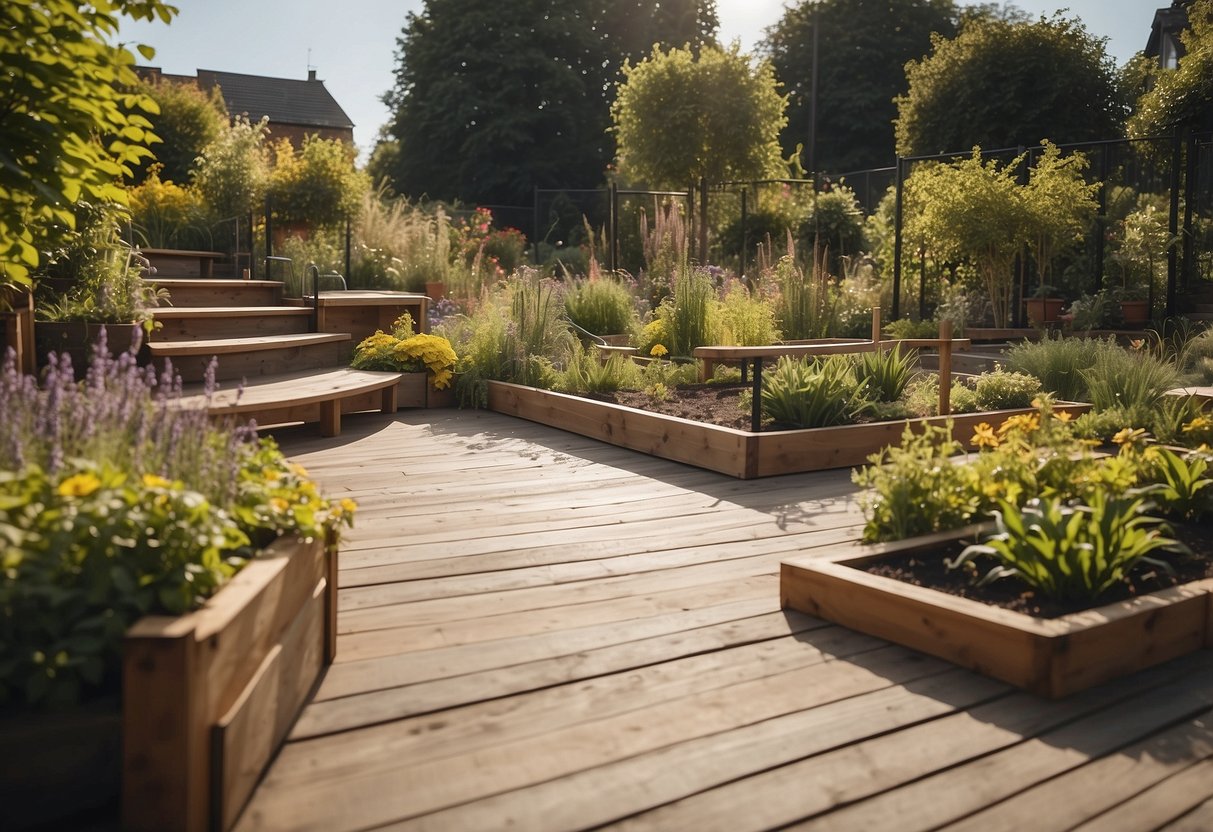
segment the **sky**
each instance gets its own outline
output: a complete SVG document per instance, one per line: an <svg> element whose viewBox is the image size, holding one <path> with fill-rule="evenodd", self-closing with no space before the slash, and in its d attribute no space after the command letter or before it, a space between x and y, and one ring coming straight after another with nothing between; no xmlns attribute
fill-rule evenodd
<svg viewBox="0 0 1213 832"><path fill-rule="evenodd" d="M181 11L171 24L126 21L118 38L124 42L148 44L156 49L156 57L148 63L172 74L194 74L198 68L303 80L311 67L355 124L354 137L365 157L390 114L379 98L393 85L396 41L409 11L420 11L423 0L197 0L168 0ZM1035 16L1068 8L1068 15L1080 18L1093 35L1108 38L1108 51L1119 66L1145 45L1156 9L1170 4L1165 0L1015 0L1013 4ZM763 30L780 19L786 0L717 0L721 40L726 43L737 39L746 51L762 38Z"/></svg>

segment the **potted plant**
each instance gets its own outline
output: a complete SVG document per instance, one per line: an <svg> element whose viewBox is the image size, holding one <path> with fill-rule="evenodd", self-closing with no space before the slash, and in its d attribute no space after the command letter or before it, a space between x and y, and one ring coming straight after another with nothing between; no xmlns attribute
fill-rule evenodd
<svg viewBox="0 0 1213 832"><path fill-rule="evenodd" d="M1033 326L1038 326L1059 321L1062 310L1065 304L1065 299L1059 295L1055 287L1045 284L1041 284L1030 298L1026 300L1027 313L1029 321Z"/></svg>
<svg viewBox="0 0 1213 832"><path fill-rule="evenodd" d="M131 350L111 360L99 353L81 385L64 365L49 366L40 386L15 370L10 357L0 376L6 418L0 422L0 529L5 530L4 569L0 576L0 697L6 704L0 723L0 758L38 762L7 772L6 818L63 826L115 810L119 786L138 799L125 801L123 829L182 828L210 812L208 791L234 776L209 760L215 715L195 709L227 707L239 698L261 701L260 680L270 679L281 711L297 705L285 691L310 688L332 651L316 641L328 638L325 607L335 596L333 573L337 529L348 522L354 504L324 500L301 468L288 462L272 442L249 428L211 423L204 411L176 407L172 387L143 372ZM291 666L273 675L257 667L278 655ZM206 621L214 641L195 643L196 621ZM165 659L181 648L190 649L193 660L176 664ZM265 761L240 754L239 764L257 772ZM241 635L227 634L220 620L238 622ZM316 639L288 638L287 633L316 633Z"/></svg>
<svg viewBox="0 0 1213 832"><path fill-rule="evenodd" d="M1120 223L1120 233L1112 237L1118 244L1110 259L1120 270L1120 284L1114 295L1121 305L1124 326L1135 327L1148 323L1154 288L1168 251L1179 238L1169 232L1165 213L1157 210L1154 205L1148 205L1127 215Z"/></svg>
<svg viewBox="0 0 1213 832"><path fill-rule="evenodd" d="M407 377L399 384L398 407L448 406L452 403L451 389L457 358L449 340L445 337L415 332L412 316L406 312L394 321L391 334L378 331L365 339L357 346L351 365L354 369L407 373Z"/></svg>
<svg viewBox="0 0 1213 832"><path fill-rule="evenodd" d="M44 274L38 278L35 294L36 306L34 331L36 351L41 365L45 365L51 352L69 355L81 375L102 327L106 328L108 345L112 354L125 352L133 342L135 328L149 334L153 327L153 309L167 300L167 293L142 277L146 263L135 248L121 238L120 225L126 214L118 205L80 203L76 206L77 229L69 234L66 242L52 254Z"/></svg>

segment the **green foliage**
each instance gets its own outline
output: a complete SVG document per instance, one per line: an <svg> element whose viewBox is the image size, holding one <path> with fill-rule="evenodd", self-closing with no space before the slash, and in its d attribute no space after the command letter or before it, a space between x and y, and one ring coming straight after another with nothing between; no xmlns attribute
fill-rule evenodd
<svg viewBox="0 0 1213 832"><path fill-rule="evenodd" d="M1055 144L1045 141L1043 152L1034 157L1030 178L1023 190L1026 217L1024 230L1036 269L1038 286L1046 287L1053 262L1057 256L1072 251L1082 243L1098 208L1096 197L1099 187L1097 183L1087 184L1083 175L1088 163L1085 155L1074 153L1063 157Z"/></svg>
<svg viewBox="0 0 1213 832"><path fill-rule="evenodd" d="M1108 258L1120 273L1121 284L1114 292L1117 300L1144 300L1148 298L1150 286L1164 286L1167 252L1180 238L1170 233L1168 213L1151 204L1147 204L1125 216L1112 236L1116 245Z"/></svg>
<svg viewBox="0 0 1213 832"><path fill-rule="evenodd" d="M1177 68L1158 70L1154 76L1152 88L1138 99L1136 111L1127 124L1128 135L1135 137L1168 135L1178 130L1213 131L1213 0L1196 0L1187 7L1189 26L1180 36L1186 51Z"/></svg>
<svg viewBox="0 0 1213 832"><path fill-rule="evenodd" d="M970 262L977 268L991 304L995 327L1006 326L1009 319L1013 261L1027 237L1027 215L1024 189L1017 184L1016 172L1024 157L1001 166L995 158L985 163L975 147L972 154L951 164L925 164L916 168L905 183L906 201L914 209L908 216L905 234L908 239L921 240L930 256L940 262Z"/></svg>
<svg viewBox="0 0 1213 832"><path fill-rule="evenodd" d="M984 372L977 377L974 385L979 410L997 410L1028 407L1041 391L1041 381L1034 376L1023 373L997 370L991 372Z"/></svg>
<svg viewBox="0 0 1213 832"><path fill-rule="evenodd" d="M431 212L400 198L388 198L381 188L379 192L364 192L354 228L351 273L347 277L350 288L383 288L422 293L427 282L443 282L461 294L479 294L479 286L473 291L470 272L454 269L449 217L440 206Z"/></svg>
<svg viewBox="0 0 1213 832"><path fill-rule="evenodd" d="M890 339L905 339L909 340L923 338L937 338L939 330L939 322L930 319L917 321L907 317L886 323L883 327L884 332Z"/></svg>
<svg viewBox="0 0 1213 832"><path fill-rule="evenodd" d="M655 187L682 188L705 177L711 182L768 177L780 172L782 163L777 135L786 122L784 114L785 99L779 94L769 63L754 65L735 45L726 51L715 47L661 49L655 46L649 58L623 67L624 80L611 110L618 147L619 173L625 180Z"/></svg>
<svg viewBox="0 0 1213 832"><path fill-rule="evenodd" d="M980 500L972 488L976 472L954 463L952 458L963 450L960 443L953 439L950 427L925 426L923 432L916 432L907 425L900 446L891 446L870 457L870 466L853 472L853 482L866 490L859 496L860 504L868 518L864 528L863 539L868 542L895 540L961 527L970 522L979 508Z"/></svg>
<svg viewBox="0 0 1213 832"><path fill-rule="evenodd" d="M757 346L777 343L781 338L781 333L775 319L775 311L772 305L757 292L753 292L740 282L733 282L728 288L720 302L717 314L721 330L721 343L726 345Z"/></svg>
<svg viewBox="0 0 1213 832"><path fill-rule="evenodd" d="M41 285L37 294L39 316L46 321L82 321L100 323L143 323L150 331L152 310L167 299L167 293L142 277L142 271L131 246L120 238L120 224L126 217L125 211L115 204L99 205L81 203L76 206L75 230L67 233L62 246L48 256L47 274L70 280L70 287L60 295L50 296Z"/></svg>
<svg viewBox="0 0 1213 832"><path fill-rule="evenodd" d="M587 393L608 393L623 389L632 389L641 386L641 369L629 358L617 353L603 358L596 347L584 348L578 342L573 349L565 369L560 374L555 386L557 390L576 394Z"/></svg>
<svg viewBox="0 0 1213 832"><path fill-rule="evenodd" d="M834 314L835 298L822 249L815 249L811 271L807 273L796 260L794 253L782 257L773 268L764 272L763 279L774 283L778 290L775 302L775 318L785 340L801 340L829 336Z"/></svg>
<svg viewBox="0 0 1213 832"><path fill-rule="evenodd" d="M205 147L195 166L193 182L215 220L244 215L261 207L268 178L268 159L265 147L266 119L254 125L244 116L237 116L231 124L222 130L217 138Z"/></svg>
<svg viewBox="0 0 1213 832"><path fill-rule="evenodd" d="M143 247L197 250L211 250L213 239L206 214L207 210L196 190L162 180L157 165L152 165L143 181L138 185L129 189L131 222L138 244Z"/></svg>
<svg viewBox="0 0 1213 832"><path fill-rule="evenodd" d="M309 223L320 227L336 225L354 217L369 189L369 176L355 168L356 148L339 140L308 136L297 153L287 139L280 140L273 147L275 163L268 181L268 192L275 215L280 220Z"/></svg>
<svg viewBox="0 0 1213 832"><path fill-rule="evenodd" d="M1043 389L1066 401L1088 401L1089 394L1083 372L1093 367L1104 353L1124 353L1112 337L1101 339L1066 337L1059 334L1045 337L1036 342L1022 341L1011 346L1007 352L1007 366L1013 371L1025 373L1040 379Z"/></svg>
<svg viewBox="0 0 1213 832"><path fill-rule="evenodd" d="M1058 497L1030 500L1022 509L1003 500L994 514L997 532L984 543L967 547L949 566L956 569L980 556L995 558L997 564L987 572L980 583L1015 576L1046 596L1061 600L1096 600L1142 562L1170 569L1166 563L1148 556L1160 550L1184 551L1182 544L1162 536L1157 528L1161 521L1144 514L1148 506L1142 497L1113 497L1096 490L1089 505L1067 505Z"/></svg>
<svg viewBox="0 0 1213 832"><path fill-rule="evenodd" d="M976 145L992 148L1032 146L1044 138L1060 143L1100 140L1117 134L1123 109L1118 97L1115 69L1101 39L1092 36L1079 21L1056 16L1031 22L984 19L965 26L954 40L935 35L931 54L906 66L908 92L897 99L896 139L897 153L904 156L927 155L961 150Z"/></svg>
<svg viewBox="0 0 1213 832"><path fill-rule="evenodd" d="M780 358L773 369L764 375L761 402L763 415L781 428L813 428L852 423L872 406L865 389L857 380L848 356L838 355L815 361L799 360L787 357Z"/></svg>
<svg viewBox="0 0 1213 832"><path fill-rule="evenodd" d="M833 186L827 191L815 194L809 205L809 214L799 230L799 238L801 245L809 249L819 246L828 252L830 273L838 274L841 267L842 258L858 255L865 248L864 217L856 196L852 189L841 183Z"/></svg>
<svg viewBox="0 0 1213 832"><path fill-rule="evenodd" d="M889 403L900 399L907 386L917 371L917 350L908 350L903 354L899 344L890 350L880 350L856 354L854 358L854 370L857 381L866 391L867 397L873 401Z"/></svg>
<svg viewBox="0 0 1213 832"><path fill-rule="evenodd" d="M1154 408L1165 392L1179 385L1179 372L1173 364L1146 351L1106 350L1099 353L1094 364L1089 369L1081 371L1089 393L1089 399L1096 409L1122 408L1127 410L1137 407Z"/></svg>
<svg viewBox="0 0 1213 832"><path fill-rule="evenodd" d="M4 70L0 75L0 110L3 114L3 150L0 159L0 284L29 285L31 271L39 265L39 251L57 245L59 234L74 227L73 205L80 201L125 203L125 194L117 182L151 153L145 145L156 141L148 115L156 114L156 103L140 93L123 91L136 87L135 56L122 45L114 45L121 17L168 22L177 9L158 0L120 0L83 6L71 0L30 0L0 4L0 52L4 57ZM145 59L154 55L149 46L136 47Z"/></svg>
<svg viewBox="0 0 1213 832"><path fill-rule="evenodd" d="M564 295L565 311L570 321L588 332L597 335L634 334L639 328L635 307L635 299L628 284L620 279L608 276L592 276L588 278L572 281L567 285Z"/></svg>
<svg viewBox="0 0 1213 832"><path fill-rule="evenodd" d="M448 339L438 335L413 333L413 322L410 314L406 313L398 319L391 333L377 332L363 340L356 349L350 366L357 369L398 372L417 372L428 370L431 382L435 389L444 389L450 386L458 359Z"/></svg>
<svg viewBox="0 0 1213 832"><path fill-rule="evenodd" d="M530 204L534 187L598 187L615 151L607 131L619 67L625 59L640 60L657 44L680 46L712 43L717 23L714 5L706 0L666 0L638 5L634 0L570 0L556 5L544 0L518 0L507 4L486 0L426 0L418 12L409 13L397 46L396 84L384 99L394 114L389 133L399 143L392 174L396 191L413 197L508 205Z"/></svg>
<svg viewBox="0 0 1213 832"><path fill-rule="evenodd" d="M165 181L181 185L187 184L196 159L210 143L216 140L228 124L229 117L221 94L217 86L204 93L195 82L177 83L161 79L157 82L141 82L137 91L155 102L160 112L150 119L161 142L152 146L159 177ZM135 172L134 182L143 182L151 172L151 166L145 165Z"/></svg>
<svg viewBox="0 0 1213 832"><path fill-rule="evenodd" d="M674 278L671 297L657 309L657 317L661 320L667 340L663 344L672 356L690 357L694 348L714 343L717 339L717 308L716 289L712 276L707 271L685 267L679 269Z"/></svg>
<svg viewBox="0 0 1213 832"><path fill-rule="evenodd" d="M1153 466L1152 477L1156 483L1144 490L1166 515L1190 522L1198 521L1213 508L1213 492L1207 490L1213 482L1206 474L1209 466L1209 459L1202 454L1179 455L1169 449L1160 447L1149 450L1149 463Z"/></svg>
<svg viewBox="0 0 1213 832"><path fill-rule="evenodd" d="M1102 290L1092 294L1084 294L1072 302L1070 309L1070 327L1076 331L1086 331L1107 327L1117 320L1119 312L1108 290Z"/></svg>
<svg viewBox="0 0 1213 832"><path fill-rule="evenodd" d="M785 155L795 152L809 134L809 110L812 96L814 21L817 27L817 80L816 169L832 171L847 171L891 165L894 157L893 123L896 113L894 98L907 90L905 64L928 53L933 32L950 38L955 32L955 6L951 0L897 0L878 4L849 0L822 0L818 2L788 4L779 21L767 31L767 47L776 76L788 95L788 123L781 136ZM802 149L801 156L806 169L810 165Z"/></svg>

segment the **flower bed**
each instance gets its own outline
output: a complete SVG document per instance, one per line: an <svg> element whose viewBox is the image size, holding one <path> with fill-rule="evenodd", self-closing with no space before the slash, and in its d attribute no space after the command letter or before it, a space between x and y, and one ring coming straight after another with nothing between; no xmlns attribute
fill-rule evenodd
<svg viewBox="0 0 1213 832"><path fill-rule="evenodd" d="M1014 414L1033 412L1032 408L810 429L754 432L723 427L511 383L489 381L488 406L492 410L555 427L623 447L744 479L862 465L872 453L899 442L907 426L919 432L927 425L943 425L951 418L956 436L970 436L979 422L999 422ZM1076 415L1087 411L1090 405L1062 403L1056 409Z"/></svg>
<svg viewBox="0 0 1213 832"><path fill-rule="evenodd" d="M869 547L864 551L786 560L781 568L781 600L784 608L794 609L934 655L1044 696L1059 697L1168 660L1203 647L1213 647L1213 579L1204 579L1051 619L1040 618L864 571L866 565L890 556L916 553L930 555L973 531L969 529Z"/></svg>

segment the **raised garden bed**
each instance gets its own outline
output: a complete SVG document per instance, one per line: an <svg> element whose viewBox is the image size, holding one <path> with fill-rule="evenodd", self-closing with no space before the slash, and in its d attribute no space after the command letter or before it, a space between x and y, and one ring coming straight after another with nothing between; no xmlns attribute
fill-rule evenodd
<svg viewBox="0 0 1213 832"><path fill-rule="evenodd" d="M231 828L268 762L277 751L323 669L335 656L336 549L323 541L287 536L270 545L199 609L184 616L144 617L128 629L123 651L123 703L113 699L70 710L15 714L0 720L0 753L6 820L16 829L74 828L76 822L105 823L128 830L202 830Z"/></svg>
<svg viewBox="0 0 1213 832"><path fill-rule="evenodd" d="M744 479L863 465L870 455L899 442L907 425L920 432L927 425L942 425L952 419L956 440L966 442L980 421L997 425L1011 415L1036 411L1020 409L810 429L755 432L704 423L611 403L503 382L489 382L488 407L494 411L534 421L623 447ZM1090 405L1063 403L1056 409L1078 415L1089 410Z"/></svg>
<svg viewBox="0 0 1213 832"><path fill-rule="evenodd" d="M975 530L971 528L826 556L790 559L781 564L781 606L798 610L953 662L1043 696L1057 698L1199 649L1213 647L1213 579L1207 578L1053 618L1042 618L869 572L870 564L909 554L934 555Z"/></svg>

